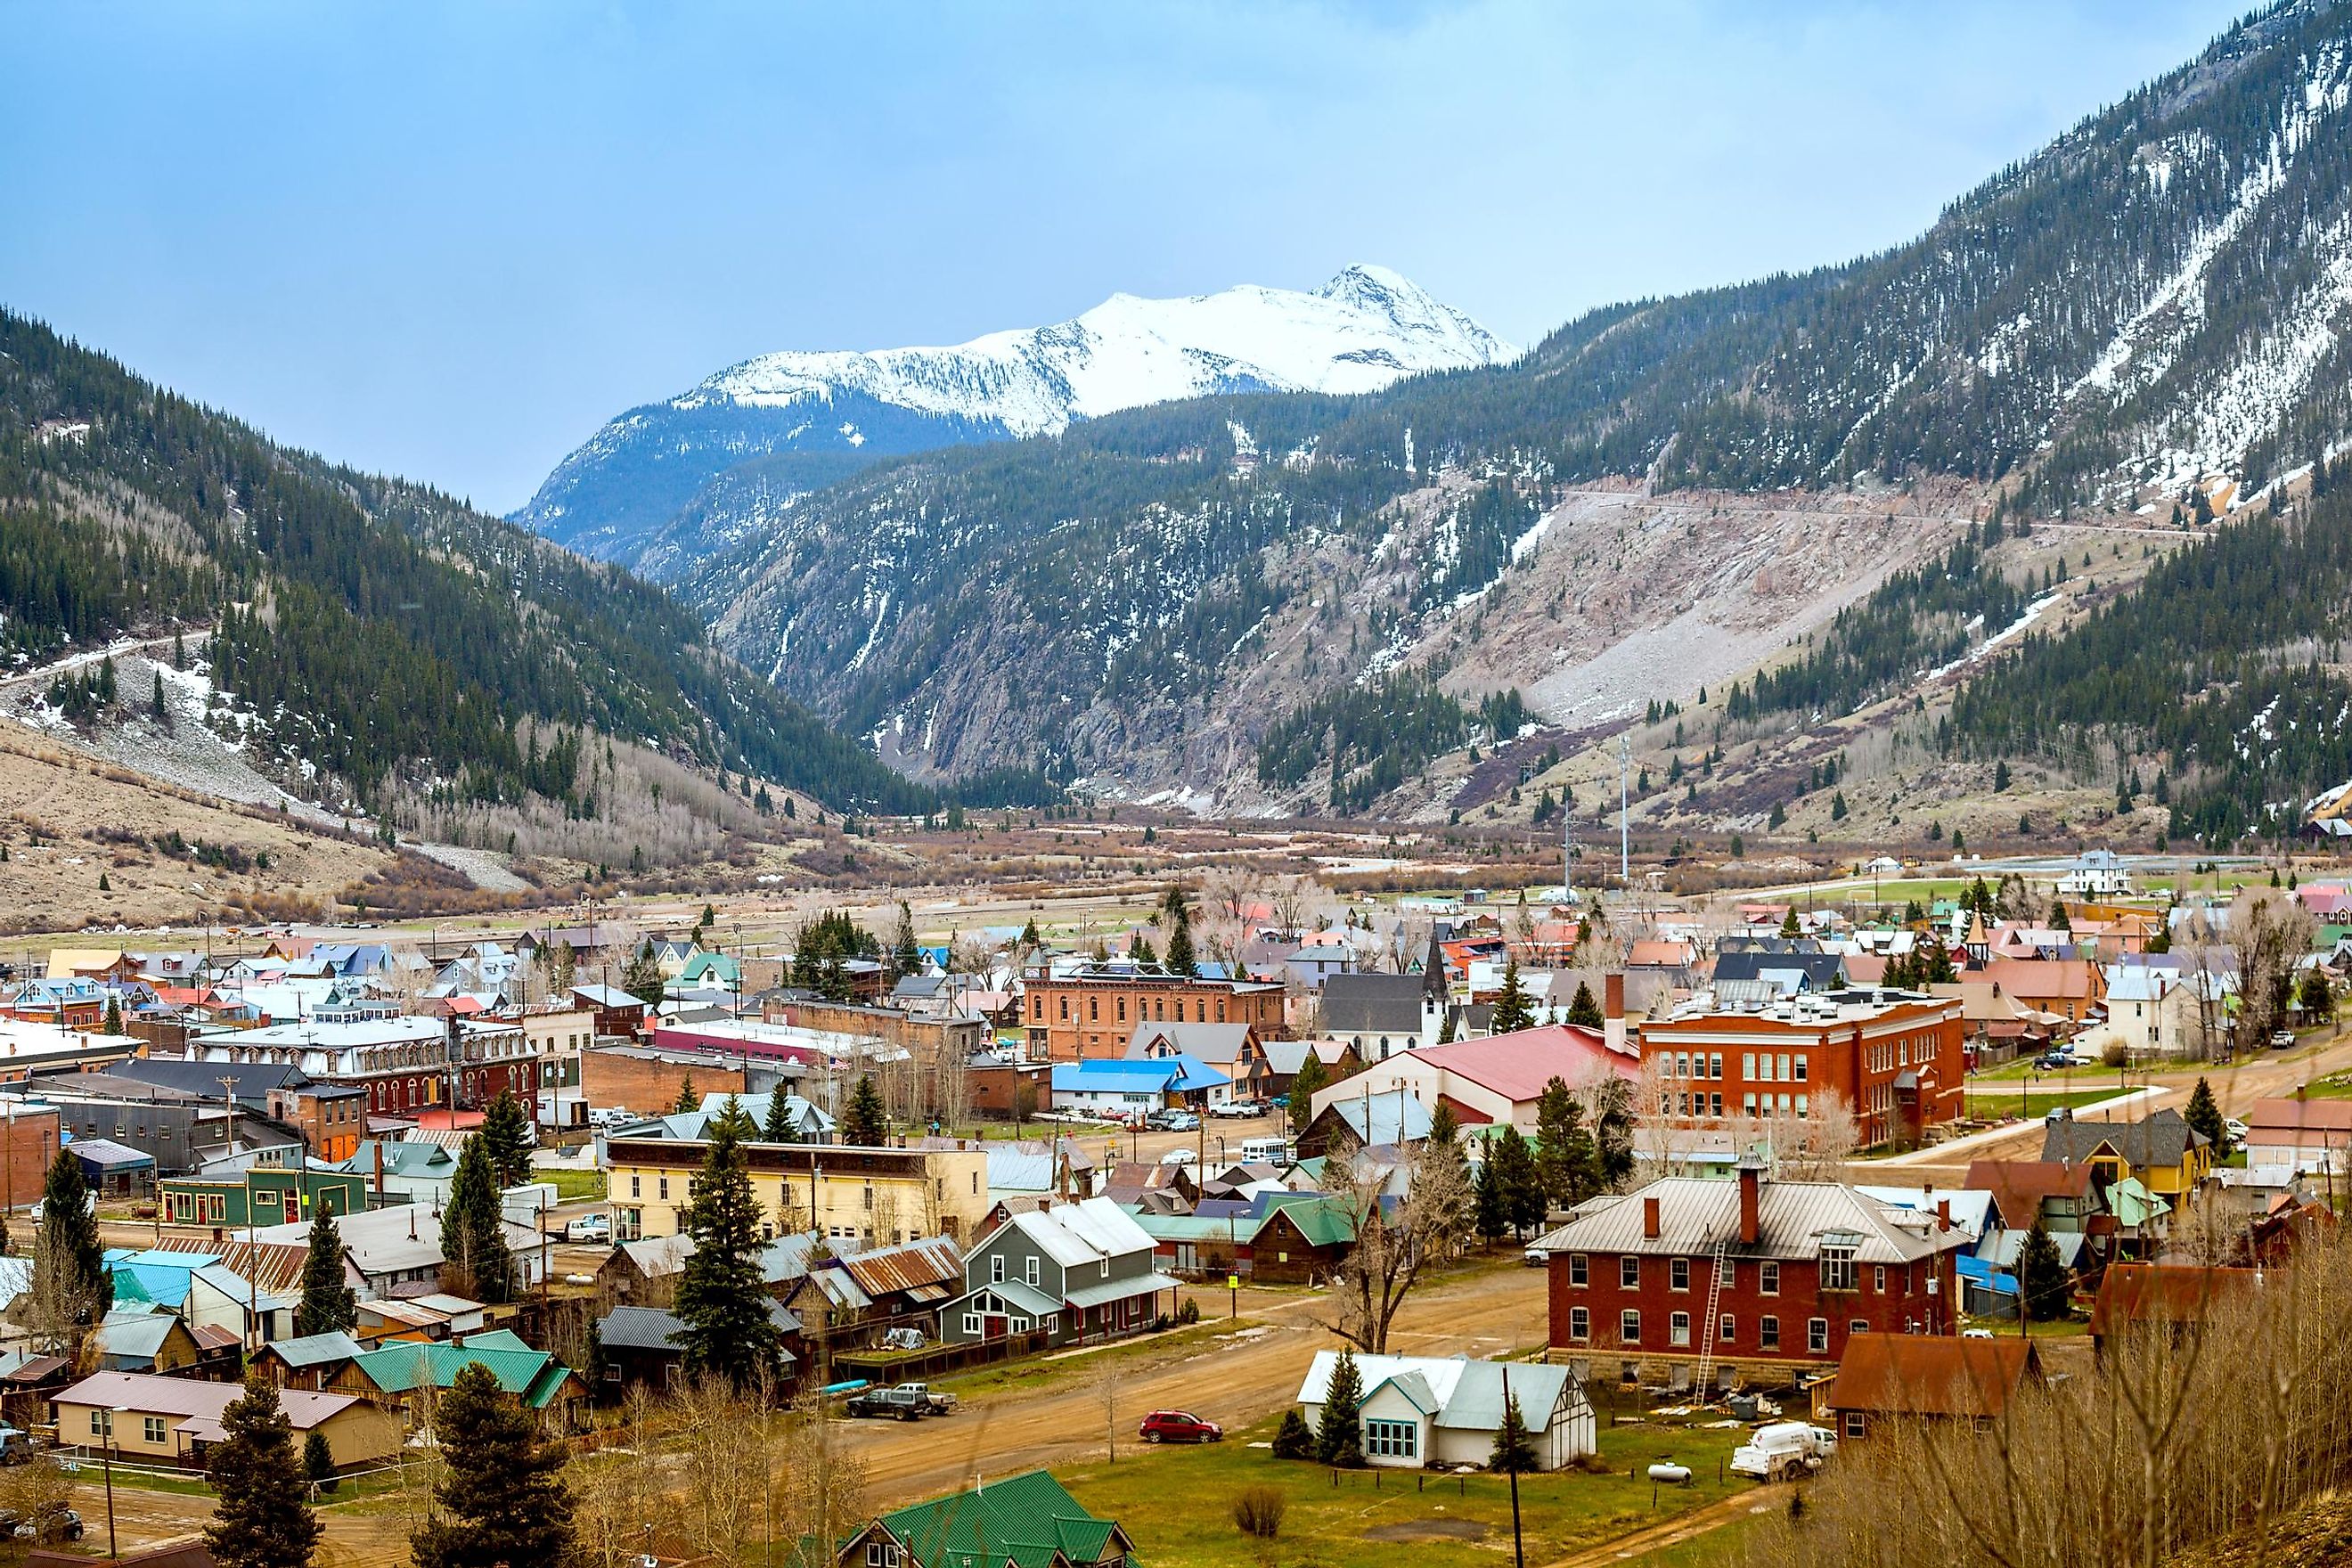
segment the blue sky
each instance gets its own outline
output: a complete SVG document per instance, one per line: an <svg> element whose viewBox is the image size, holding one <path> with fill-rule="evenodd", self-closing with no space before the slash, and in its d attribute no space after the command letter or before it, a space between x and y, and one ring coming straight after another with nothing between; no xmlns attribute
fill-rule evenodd
<svg viewBox="0 0 2352 1568"><path fill-rule="evenodd" d="M0 227L0 299L286 439L510 510L603 419L761 351L940 342L1069 317L1113 291L1188 294L1243 281L1309 288L1354 260L1391 265L1522 343L1591 305L1842 258L1908 237L1978 179L2200 47L2249 0L1813 0L1184 5L10 5L0 21L0 142L12 151Z"/></svg>

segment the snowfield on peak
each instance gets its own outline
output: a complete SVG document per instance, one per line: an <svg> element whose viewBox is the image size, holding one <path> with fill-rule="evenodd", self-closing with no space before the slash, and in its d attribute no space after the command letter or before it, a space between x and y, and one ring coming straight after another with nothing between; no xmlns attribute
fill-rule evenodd
<svg viewBox="0 0 2352 1568"><path fill-rule="evenodd" d="M1043 328L997 332L953 347L914 347L866 353L777 352L719 373L673 402L680 409L723 404L777 407L850 391L925 414L998 424L1017 437L1059 433L1072 421L1155 403L1234 391L1264 390L1360 393L1377 390L1406 374L1487 364L1513 357L1513 347L1385 268L1353 266L1311 293L1248 285L1182 299L1150 300L1120 292L1071 321Z"/></svg>
<svg viewBox="0 0 2352 1568"><path fill-rule="evenodd" d="M1047 326L992 333L957 346L768 353L729 367L669 400L642 405L613 419L560 464L516 520L572 548L665 575L740 522L749 495L766 510L887 457L953 445L1058 434L1076 422L1148 405L1224 393L1373 393L1410 374L1483 366L1516 358L1516 348L1391 270L1355 265L1310 292L1250 285L1185 298L1155 300L1120 292L1074 319ZM723 476L740 493L715 497Z"/></svg>

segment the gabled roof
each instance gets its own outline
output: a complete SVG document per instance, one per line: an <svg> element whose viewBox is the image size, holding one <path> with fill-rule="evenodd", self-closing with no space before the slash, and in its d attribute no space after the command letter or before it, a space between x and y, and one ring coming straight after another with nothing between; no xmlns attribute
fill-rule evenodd
<svg viewBox="0 0 2352 1568"><path fill-rule="evenodd" d="M1963 1184L1966 1188L1989 1194L2004 1227L2029 1229L2049 1198L2084 1200L2095 1193L2093 1168L2086 1164L2070 1164L2063 1161L2007 1161L1978 1160L1970 1163Z"/></svg>
<svg viewBox="0 0 2352 1568"><path fill-rule="evenodd" d="M243 1384L148 1373L109 1372L91 1374L54 1395L58 1403L205 1420L216 1425L226 1406L243 1395ZM297 1432L309 1429L358 1402L354 1396L289 1389L279 1391L280 1405Z"/></svg>
<svg viewBox="0 0 2352 1568"><path fill-rule="evenodd" d="M1126 1049L1126 1058L1131 1060L1151 1057L1190 1057L1224 1070L1239 1060L1255 1032L1249 1024L1140 1022L1136 1025Z"/></svg>
<svg viewBox="0 0 2352 1568"><path fill-rule="evenodd" d="M1819 1406L1890 1415L1998 1417L2025 1381L2042 1377L2038 1352L2031 1340L1864 1332L1850 1335L1832 1385L1815 1396Z"/></svg>
<svg viewBox="0 0 2352 1568"><path fill-rule="evenodd" d="M1326 978L1321 992L1320 1015L1322 1027L1328 1033L1414 1035L1421 1029L1423 999L1433 982L1423 974L1338 973Z"/></svg>
<svg viewBox="0 0 2352 1568"><path fill-rule="evenodd" d="M976 1568L1052 1563L1057 1556L1069 1563L1096 1563L1114 1542L1121 1552L1133 1546L1116 1523L1091 1516L1050 1473L1041 1469L981 1484L970 1490L884 1514L874 1523L905 1545L918 1563L957 1566L969 1560Z"/></svg>
<svg viewBox="0 0 2352 1568"><path fill-rule="evenodd" d="M1028 1237L1045 1255L1065 1268L1100 1262L1107 1258L1152 1250L1152 1239L1128 1213L1107 1198L1097 1197L1045 1209L1013 1214L1006 1223Z"/></svg>
<svg viewBox="0 0 2352 1568"><path fill-rule="evenodd" d="M364 1347L349 1333L338 1331L269 1342L261 1350L276 1356L292 1367L305 1367L332 1363L350 1360L363 1352Z"/></svg>
<svg viewBox="0 0 2352 1568"><path fill-rule="evenodd" d="M1407 1055L1456 1075L1518 1104L1538 1100L1549 1079L1556 1076L1573 1086L1609 1071L1631 1080L1640 1075L1639 1053L1611 1050L1601 1031L1576 1025L1546 1025L1506 1034L1416 1047Z"/></svg>
<svg viewBox="0 0 2352 1568"><path fill-rule="evenodd" d="M2087 1160L2103 1146L2109 1147L2135 1170L2179 1166L2192 1148L2207 1146L2209 1140L2190 1129L2179 1112L2166 1107L2131 1122L2084 1121L2065 1116L2047 1125L2042 1153L2043 1162Z"/></svg>
<svg viewBox="0 0 2352 1568"><path fill-rule="evenodd" d="M2261 1287L2263 1276L2261 1269L2137 1263L2116 1263L2105 1269L2089 1324L2094 1337L2114 1333L2129 1324L2152 1322L2179 1323L2201 1321L2218 1304Z"/></svg>
<svg viewBox="0 0 2352 1568"><path fill-rule="evenodd" d="M1336 1116L1346 1127L1357 1144L1363 1146L1412 1142L1426 1138L1430 1130L1430 1112L1408 1089L1398 1089L1331 1099L1322 1115Z"/></svg>
<svg viewBox="0 0 2352 1568"><path fill-rule="evenodd" d="M1575 1411L1585 1400L1568 1366L1473 1360L1462 1355L1450 1358L1360 1355L1355 1358L1367 1398L1380 1387L1393 1385L1434 1418L1439 1429L1493 1432L1500 1427L1505 1411L1504 1385L1507 1376L1510 1397L1532 1433L1545 1429L1554 1410ZM1299 1404L1322 1405L1339 1357L1336 1351L1317 1352L1296 1397Z"/></svg>
<svg viewBox="0 0 2352 1568"><path fill-rule="evenodd" d="M1577 1218L1548 1234L1536 1244L1547 1251L1697 1256L1726 1241L1729 1257L1789 1260L1817 1258L1827 1237L1852 1237L1860 1263L1905 1263L1966 1247L1969 1239L1960 1230L1940 1231L1932 1216L1902 1212L1841 1184L1763 1180L1758 1185L1758 1242L1745 1245L1738 1238L1741 1183L1717 1178L1668 1176L1622 1196L1594 1204ZM1645 1203L1654 1198L1659 1209L1658 1237L1645 1237Z"/></svg>
<svg viewBox="0 0 2352 1568"><path fill-rule="evenodd" d="M398 1342L356 1355L351 1363L371 1384L386 1393L405 1393L424 1387L449 1388L459 1372L469 1363L480 1363L494 1375L504 1391L517 1394L535 1408L543 1408L560 1391L567 1373L550 1352L529 1349L511 1334L495 1331L454 1342Z"/></svg>

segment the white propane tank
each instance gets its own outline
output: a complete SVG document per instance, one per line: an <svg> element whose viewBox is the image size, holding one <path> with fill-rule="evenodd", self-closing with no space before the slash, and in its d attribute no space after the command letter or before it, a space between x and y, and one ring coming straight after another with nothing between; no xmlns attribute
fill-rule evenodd
<svg viewBox="0 0 2352 1568"><path fill-rule="evenodd" d="M1651 1464L1646 1472L1648 1479L1657 1483L1678 1485L1688 1484L1693 1474L1688 1467L1670 1462Z"/></svg>

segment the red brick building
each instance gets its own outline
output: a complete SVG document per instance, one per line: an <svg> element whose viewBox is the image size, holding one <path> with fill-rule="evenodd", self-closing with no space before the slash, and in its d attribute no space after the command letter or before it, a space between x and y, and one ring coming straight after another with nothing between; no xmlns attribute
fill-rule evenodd
<svg viewBox="0 0 2352 1568"><path fill-rule="evenodd" d="M1291 1037L1285 1009L1286 987L1279 983L1191 979L1152 966L1122 962L1055 974L1041 965L1025 973L1023 1011L1030 1058L1061 1061L1124 1057L1138 1023L1241 1024L1252 1026L1260 1041Z"/></svg>
<svg viewBox="0 0 2352 1568"><path fill-rule="evenodd" d="M1699 1127L1742 1117L1805 1116L1821 1095L1834 1090L1856 1114L1864 1146L1917 1142L1930 1125L1958 1119L1965 1109L1962 1008L1959 1000L1897 992L1847 990L1729 1006L1706 994L1669 1019L1640 1025L1643 1056L1659 1058L1669 1121Z"/></svg>
<svg viewBox="0 0 2352 1568"><path fill-rule="evenodd" d="M1840 1184L1769 1181L1753 1160L1743 1162L1738 1179L1667 1177L1611 1202L1547 1235L1550 1359L1588 1362L1591 1376L1665 1383L1678 1372L1694 1383L1791 1382L1800 1373L1832 1370L1856 1332L1954 1334L1955 1259L1969 1239L1936 1215L1898 1210Z"/></svg>

